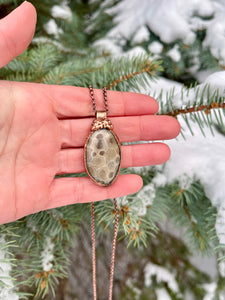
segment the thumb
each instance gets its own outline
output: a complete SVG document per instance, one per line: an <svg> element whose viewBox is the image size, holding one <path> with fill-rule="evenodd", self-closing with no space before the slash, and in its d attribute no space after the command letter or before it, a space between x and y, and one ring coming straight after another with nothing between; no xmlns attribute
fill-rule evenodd
<svg viewBox="0 0 225 300"><path fill-rule="evenodd" d="M36 21L37 17L35 8L30 2L25 1L8 15L2 19L0 19L0 68L8 63L15 57L22 53L27 48L31 41L33 37L35 30Z"/></svg>

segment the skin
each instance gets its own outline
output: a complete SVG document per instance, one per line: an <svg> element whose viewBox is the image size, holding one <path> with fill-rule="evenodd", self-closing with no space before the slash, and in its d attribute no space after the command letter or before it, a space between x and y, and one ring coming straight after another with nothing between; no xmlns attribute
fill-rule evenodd
<svg viewBox="0 0 225 300"><path fill-rule="evenodd" d="M80 203L103 200L109 198L118 197L137 192L142 186L142 178L136 174L120 175L114 184L109 187L100 187L96 185L88 178L54 178L56 174L61 174L84 171L83 154L83 147L93 119L93 115L89 92L87 88L20 82L12 82L1 80L0 86L0 224L11 222L29 214L43 210L75 203ZM152 140L162 140L175 138L180 133L180 126L176 119L168 116L155 116L158 109L158 103L151 97L144 95L132 93L108 91L109 107L109 118L114 125L114 129L121 142ZM0 68L6 64L25 50L33 38L36 22L36 10L30 2L25 2L0 21ZM141 166L166 163L170 156L170 148L163 143L156 142L154 143L122 146L122 167ZM102 90L95 90L97 108L103 111Z"/></svg>

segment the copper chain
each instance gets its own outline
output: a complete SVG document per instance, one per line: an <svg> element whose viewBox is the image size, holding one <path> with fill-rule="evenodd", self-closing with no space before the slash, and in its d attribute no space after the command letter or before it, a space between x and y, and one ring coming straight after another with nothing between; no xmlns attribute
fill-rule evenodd
<svg viewBox="0 0 225 300"><path fill-rule="evenodd" d="M97 110L96 107L96 103L94 95L94 91L92 85L89 85L89 87L91 99L93 106L93 110L96 115ZM103 93L104 103L106 114L108 114L109 108L108 110L108 106L107 91L105 86L103 89Z"/></svg>
<svg viewBox="0 0 225 300"><path fill-rule="evenodd" d="M119 221L118 216L118 212L117 201L115 197L114 200L114 207L115 215L114 232L112 244L111 262L110 272L110 276L109 293L109 300L112 300L113 288L114 269L115 265L115 260L116 244L118 229L118 225Z"/></svg>
<svg viewBox="0 0 225 300"><path fill-rule="evenodd" d="M114 208L115 216L114 231L112 245L111 261L110 270L109 292L109 300L112 300L113 288L114 269L115 263L116 242L117 238L118 228L118 211L117 202L116 198L113 199L114 203ZM92 246L92 256L93 288L93 296L94 300L97 300L97 294L96 273L96 262L95 247L96 249L95 240L95 213L94 202L92 202L91 205L91 224ZM93 110L95 114L97 113L96 104L93 87L90 85L89 87L91 98L93 105ZM103 93L105 109L106 113L108 113L108 105L106 88L104 86L103 91Z"/></svg>
<svg viewBox="0 0 225 300"><path fill-rule="evenodd" d="M95 220L94 216L95 216L94 202L92 202L91 205L91 224L92 242L92 265L93 289L93 296L94 300L97 300L97 293L96 276L96 265L95 244Z"/></svg>
<svg viewBox="0 0 225 300"><path fill-rule="evenodd" d="M109 291L109 298L107 299L112 300L113 290L113 284L114 272L115 260L116 244L118 229L118 220L119 222L118 215L118 210L116 198L114 198L114 207L115 215L114 232L112 244L111 262L110 269ZM95 241L95 215L94 202L92 202L91 205L91 221L92 241L92 263L93 291L93 300L97 300L97 294L96 273L96 268Z"/></svg>

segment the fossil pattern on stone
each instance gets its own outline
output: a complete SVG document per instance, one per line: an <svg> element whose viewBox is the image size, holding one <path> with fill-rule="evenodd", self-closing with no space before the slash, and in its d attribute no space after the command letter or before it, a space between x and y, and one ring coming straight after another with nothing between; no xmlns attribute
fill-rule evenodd
<svg viewBox="0 0 225 300"><path fill-rule="evenodd" d="M84 157L86 169L89 174L94 181L100 185L105 186L109 186L115 179L118 173L120 168L121 158L121 154L120 145L115 135L111 130L106 129L102 129L91 132L85 146L85 159Z"/></svg>

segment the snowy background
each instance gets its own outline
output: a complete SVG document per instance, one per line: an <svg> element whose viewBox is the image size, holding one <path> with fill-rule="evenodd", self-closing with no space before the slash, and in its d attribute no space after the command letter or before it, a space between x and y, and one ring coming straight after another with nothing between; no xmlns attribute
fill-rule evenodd
<svg viewBox="0 0 225 300"><path fill-rule="evenodd" d="M122 46L124 38L132 38L134 44L149 40L149 33L147 26L166 43L174 42L178 39L182 39L187 45L194 42L196 29L206 28L206 35L203 45L209 47L213 55L223 64L225 64L225 1L221 0L192 0L188 1L180 0L123 0L110 12L118 14L115 20L117 24L108 34L108 36L98 42L98 46L105 47L116 55L127 55L146 51L138 46L127 52L122 52ZM172 181L177 178L187 178L183 183L186 187L193 181L190 179L199 178L204 185L207 195L219 209L217 227L218 233L221 243L225 243L225 225L221 224L221 219L225 218L225 157L224 153L225 149L225 140L224 135L215 130L213 136L209 128L205 128L205 133L207 137L203 136L197 124L191 124L195 136L193 136L190 132L182 118L178 117L185 134L185 141L181 135L176 140L166 141L172 150L172 154L170 159L163 171L164 181L159 184L165 184ZM181 108L183 103L180 98L182 86L180 83L163 78L159 78L156 83L149 82L149 90L142 89L143 93L154 95L156 100L162 89L165 101L167 92L175 88L174 102L177 108ZM203 83L210 83L211 88L219 88L220 94L223 98L225 95L225 71L208 70L204 72L196 73L196 78L203 87ZM158 42L149 43L148 49L153 53L153 57L160 57L163 45ZM167 53L174 61L178 61L181 57L177 44L174 48ZM211 20L203 20L196 16L197 15L204 17L214 16ZM189 94L188 100L190 104L194 101ZM191 71L197 69L198 61Z"/></svg>
<svg viewBox="0 0 225 300"><path fill-rule="evenodd" d="M174 43L178 40L182 40L187 46L195 42L197 30L205 29L206 33L202 46L210 49L211 54L216 58L221 66L225 66L225 0L220 0L143 0L124 0L108 12L117 14L115 19L116 25L105 38L96 43L96 47L101 47L116 56L127 55L135 55L148 52L140 44L150 41L149 29L161 39L149 43L147 49L152 53L152 57L160 58L163 51L164 43ZM193 136L182 118L178 116L185 138L180 135L176 140L166 141L171 149L171 158L163 167L159 165L160 175L140 193L140 198L144 199L143 194L148 190L153 197L144 203L139 214L143 214L145 206L149 205L149 201L154 200L154 188L170 183L179 178L181 188L188 188L194 179L199 179L204 186L206 194L218 210L216 229L220 243L225 244L225 154L225 136L215 129L212 135L209 128L204 128L205 138L198 125L190 121L194 135ZM221 97L225 97L225 72L217 69L209 69L199 72L199 53L193 51L193 65L187 70L198 82L201 90L206 83L210 84L211 89L218 89ZM175 81L159 77L156 83L149 82L149 89L140 89L142 93L153 95L157 98L163 89L162 101L166 101L166 94L174 88L174 96L173 103L178 108L182 108L182 104L186 104L185 100L181 103L181 94L182 84ZM175 293L178 289L173 274L168 274L167 270L149 263L146 267L146 285L151 285L151 276L155 275L157 281L165 281ZM192 258L200 268L215 276L216 272L215 260L203 260L199 258ZM177 63L182 59L178 43L165 54ZM216 282L205 286L208 293L203 300L215 299ZM158 299L166 300L171 299L164 288L157 291ZM124 40L131 40L132 50L124 51ZM193 104L195 99L193 91L186 100ZM220 263L220 273L224 276L224 265ZM225 300L225 296L221 293L219 300ZM221 108L221 114L225 120L224 113Z"/></svg>
<svg viewBox="0 0 225 300"><path fill-rule="evenodd" d="M203 44L204 47L209 48L214 57L218 59L221 65L225 65L225 0L192 0L188 1L182 0L123 0L115 7L108 12L117 14L115 19L116 25L108 34L106 38L102 39L95 44L99 47L100 46L118 56L123 55L138 54L142 52L146 52L142 47L138 46L126 52L123 51L124 39L131 39L134 45L140 44L144 41L148 41L150 37L148 27L165 43L170 43L174 42L178 39L182 39L186 45L193 43L196 37L196 31L203 28L206 29L206 34ZM224 135L215 130L213 135L208 127L204 129L207 138L203 136L197 124L191 124L194 134L192 135L183 119L178 117L180 122L185 136L185 141L181 135L176 140L166 141L172 150L172 154L170 159L163 170L164 178L159 184L165 184L172 181L177 178L181 178L182 184L186 187L191 184L193 178L197 178L204 184L205 190L207 195L218 209L217 231L221 243L225 244L225 225L222 221L225 217L225 157L224 153L225 149L225 140ZM186 104L184 100L181 104L181 94L182 84L174 81L163 78L158 78L157 83L149 82L149 89L141 89L142 93L154 95L156 99L163 89L163 95L162 100L165 101L167 93L175 88L173 103L178 108L182 108L182 104ZM203 72L196 72L199 63L196 56L195 63L191 70L200 84L200 88L208 82L213 90L218 88L221 97L225 97L225 71L220 71L209 69ZM163 44L159 42L151 42L148 47L149 51L153 53L153 57L160 57L163 48ZM178 45L175 45L172 50L168 51L167 55L176 62L180 60L181 56ZM189 94L188 100L191 104L196 99Z"/></svg>

